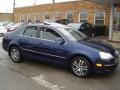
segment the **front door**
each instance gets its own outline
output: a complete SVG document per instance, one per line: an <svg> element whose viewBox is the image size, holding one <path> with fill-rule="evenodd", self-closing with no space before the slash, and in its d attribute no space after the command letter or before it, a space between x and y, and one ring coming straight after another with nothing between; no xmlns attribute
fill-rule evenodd
<svg viewBox="0 0 120 90"><path fill-rule="evenodd" d="M67 53L66 52L67 44L65 43L61 44L61 42L55 40L60 39L62 40L64 38L60 37L62 36L60 35L54 30L50 28L42 27L41 27L39 31L40 35L40 39L38 47L40 48L37 50L42 56L44 58L47 60L51 60L57 62L61 62L65 60L66 58Z"/></svg>

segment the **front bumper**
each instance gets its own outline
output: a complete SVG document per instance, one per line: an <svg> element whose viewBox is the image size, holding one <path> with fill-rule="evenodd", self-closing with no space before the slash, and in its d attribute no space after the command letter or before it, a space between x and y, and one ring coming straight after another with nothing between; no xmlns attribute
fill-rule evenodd
<svg viewBox="0 0 120 90"><path fill-rule="evenodd" d="M110 60L113 62L99 62L100 63L103 65L99 67L95 65L95 72L98 73L108 73L112 72L117 68L118 64L118 62L119 58L114 59ZM98 62L97 62L97 63L98 63Z"/></svg>

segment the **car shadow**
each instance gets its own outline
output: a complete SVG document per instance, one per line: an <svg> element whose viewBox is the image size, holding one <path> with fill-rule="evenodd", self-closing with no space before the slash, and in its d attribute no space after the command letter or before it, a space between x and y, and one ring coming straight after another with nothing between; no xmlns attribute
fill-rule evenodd
<svg viewBox="0 0 120 90"><path fill-rule="evenodd" d="M73 73L69 70L71 69L67 67L62 67L57 65L45 62L35 60L27 59L23 61L25 62L24 63L34 66L36 66L40 68L42 67L43 68L51 70L60 71L61 73L61 71L66 73L66 74L70 75L74 77L75 76L76 78L80 78L76 76L70 73ZM108 78L108 79L115 76L117 73L116 69L115 71L107 74L99 73L93 73L88 77L84 77L87 79L101 79Z"/></svg>

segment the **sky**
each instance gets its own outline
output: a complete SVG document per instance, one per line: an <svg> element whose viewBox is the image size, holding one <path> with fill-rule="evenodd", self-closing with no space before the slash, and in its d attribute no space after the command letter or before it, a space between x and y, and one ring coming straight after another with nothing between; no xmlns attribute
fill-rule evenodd
<svg viewBox="0 0 120 90"><path fill-rule="evenodd" d="M0 0L0 13L5 12L9 12L10 14L13 10L13 2L14 0ZM15 8L16 7L30 6L34 4L35 0L15 0ZM36 0L36 4L38 5L43 4L52 3L53 0ZM57 2L63 2L72 1L76 1L74 0L54 0Z"/></svg>

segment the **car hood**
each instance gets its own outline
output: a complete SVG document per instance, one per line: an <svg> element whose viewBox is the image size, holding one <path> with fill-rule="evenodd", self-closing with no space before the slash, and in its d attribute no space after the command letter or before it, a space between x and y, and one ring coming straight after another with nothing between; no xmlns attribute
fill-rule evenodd
<svg viewBox="0 0 120 90"><path fill-rule="evenodd" d="M95 39L91 38L86 38L88 39L85 39L81 41L78 42L80 43L90 47L94 48L101 51L107 52L113 54L115 51L114 47L111 45L99 39L93 38Z"/></svg>

